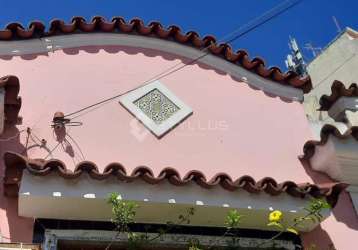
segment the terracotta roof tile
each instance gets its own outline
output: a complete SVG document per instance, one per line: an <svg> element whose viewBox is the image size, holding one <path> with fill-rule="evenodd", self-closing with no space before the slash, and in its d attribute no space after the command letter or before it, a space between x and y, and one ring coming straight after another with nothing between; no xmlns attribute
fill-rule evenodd
<svg viewBox="0 0 358 250"><path fill-rule="evenodd" d="M21 106L21 99L18 95L20 87L19 80L16 76L8 75L10 76L5 76L0 78L0 87L5 89L5 100L4 105L5 103L5 107L4 113L5 111L5 124L9 125L13 125L17 124L19 119L18 114L20 110Z"/></svg>
<svg viewBox="0 0 358 250"><path fill-rule="evenodd" d="M27 39L77 33L86 32L98 32L128 33L132 34L155 37L173 41L200 49L207 47L210 53L236 64L265 78L267 78L284 85L289 85L293 87L301 89L306 93L310 91L312 87L310 78L306 77L302 78L294 72L290 71L284 73L277 67L273 67L267 68L264 61L260 58L256 58L250 59L247 52L243 50L234 51L229 45L224 43L218 44L215 37L211 36L200 37L199 34L193 31L183 33L178 26L172 25L166 28L158 22L151 22L146 26L141 19L135 18L128 22L120 17L114 17L110 22L101 17L97 16L88 22L82 17L74 17L70 23L66 23L62 20L54 20L50 23L48 31L44 24L38 21L34 21L26 28L18 23L12 23L7 25L4 30L0 30L0 40L10 40Z"/></svg>
<svg viewBox="0 0 358 250"><path fill-rule="evenodd" d="M267 177L256 182L252 176L243 176L235 180L225 173L219 173L209 180L206 177L202 172L193 170L187 173L185 176L181 177L177 170L170 168L166 168L161 171L158 176L155 176L150 168L143 166L138 167L131 172L133 173L127 173L125 168L119 163L112 163L106 166L101 174L94 163L86 161L78 164L74 171L69 171L61 160L32 160L18 154L17 153L7 152L4 157L6 167L4 181L4 191L7 196L17 196L22 175L22 172L26 169L29 173L39 176L45 176L51 173L56 173L63 178L68 179L74 179L79 177L84 173L97 180L102 180L113 176L117 177L119 181L131 182L137 179L141 179L152 185L158 184L166 180L171 184L175 186L182 186L193 182L203 188L209 189L216 186L220 186L229 191L233 191L242 189L250 193L257 193L264 192L274 196L286 193L294 197L303 198L307 195L315 197L324 197L333 207L336 203L340 192L345 189L346 185L342 183L327 183L324 186L306 183L302 184L297 184L291 181L286 181L278 184L273 178Z"/></svg>
<svg viewBox="0 0 358 250"><path fill-rule="evenodd" d="M358 141L358 127L356 126L351 127L345 134L341 134L340 132L335 126L327 124L322 127L320 134L320 141L311 140L306 142L303 149L304 152L303 159L309 159L314 155L316 147L317 146L325 145L327 142L329 138L329 136L334 136L340 139L346 139L352 137Z"/></svg>
<svg viewBox="0 0 358 250"><path fill-rule="evenodd" d="M331 93L328 97L328 95L323 95L320 99L320 110L326 111L330 109L335 102L341 97L358 97L358 88L357 84L353 83L347 88L345 86L342 82L335 80L332 85L331 88Z"/></svg>

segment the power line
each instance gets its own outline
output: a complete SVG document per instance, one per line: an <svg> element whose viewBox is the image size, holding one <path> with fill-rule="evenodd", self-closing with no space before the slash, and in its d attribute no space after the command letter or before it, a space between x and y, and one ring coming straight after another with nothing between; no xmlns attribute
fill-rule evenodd
<svg viewBox="0 0 358 250"><path fill-rule="evenodd" d="M227 37L237 33L239 33L224 43L230 43L245 35L255 29L271 20L285 12L291 8L295 6L303 0L295 0L292 2L291 0L287 0L282 3L267 11L258 17L226 35L223 37ZM65 115L64 117L68 117L86 110L90 109L94 107L108 102L144 86L156 80L161 79L178 71L196 62L206 56L210 53L209 48L213 45L211 44L200 50L205 53L193 59L185 64L181 62L178 63L158 74L143 82L138 86L134 88L116 95L100 101L93 104L80 109L71 113ZM82 115L78 115L74 118L80 117ZM222 40L221 38L218 42ZM177 68L180 64L181 66Z"/></svg>

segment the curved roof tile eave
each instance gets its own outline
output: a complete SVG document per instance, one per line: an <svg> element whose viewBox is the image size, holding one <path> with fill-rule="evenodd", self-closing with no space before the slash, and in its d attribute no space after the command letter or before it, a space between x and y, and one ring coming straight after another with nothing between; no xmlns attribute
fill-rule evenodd
<svg viewBox="0 0 358 250"><path fill-rule="evenodd" d="M337 80L335 80L332 85L331 88L331 93L328 97L328 95L323 95L320 99L319 101L320 105L320 110L324 111L328 111L333 105L340 97L358 97L358 87L356 83L352 83L348 88L341 82Z"/></svg>
<svg viewBox="0 0 358 250"><path fill-rule="evenodd" d="M63 162L55 159L46 161L41 159L29 159L16 153L10 152L6 152L4 155L5 166L4 191L7 196L18 196L19 186L22 176L22 172L26 169L31 175L45 176L54 173L66 179L76 179L86 172L92 179L101 180L114 176L120 181L132 182L137 179L141 179L149 184L153 185L158 184L165 180L175 186L182 186L194 182L198 185L203 188L209 189L216 186L220 186L229 191L233 191L242 189L250 193L257 193L264 192L271 195L278 195L284 193L297 198L303 198L307 195L318 198L324 197L334 207L340 194L347 186L345 183L328 183L319 186L314 184L304 183L306 184L297 184L291 181L286 181L282 183L277 183L273 178L269 177L256 181L250 176L243 176L234 181L227 173L219 173L209 180L205 176L202 172L194 170L189 172L182 178L175 168L164 168L157 177L155 176L150 168L143 166L138 167L128 174L123 166L119 163L112 163L106 166L102 173L99 172L97 167L94 163L86 161L79 163L73 171L68 170Z"/></svg>
<svg viewBox="0 0 358 250"><path fill-rule="evenodd" d="M295 88L302 89L305 94L311 90L312 86L310 77L302 77L291 71L283 72L277 67L273 67L267 68L264 61L260 58L256 57L251 60L247 52L243 50L233 51L229 45L225 43L218 44L214 36L206 36L201 38L197 32L191 31L184 34L178 26L172 25L166 28L160 22L151 22L146 26L141 19L135 18L128 22L121 17L115 17L109 22L102 17L96 16L89 23L82 17L74 17L70 23L66 23L62 20L52 20L47 31L45 25L37 20L30 23L27 29L18 23L11 23L6 26L4 30L0 30L0 41L18 40L52 36L58 35L71 34L83 32L87 33L98 32L111 32L135 34L145 36L153 36L162 39L173 41L182 44L188 45L198 49L202 49L207 47L210 53L242 67L249 71L253 72L260 76L281 84L290 86Z"/></svg>
<svg viewBox="0 0 358 250"><path fill-rule="evenodd" d="M21 107L22 101L21 103L21 98L18 96L20 87L19 80L16 76L11 75L7 75L9 76L0 77L0 88L4 88L5 90L4 112L5 116L5 124L8 125L14 125L18 123L19 119L20 119L18 115Z"/></svg>
<svg viewBox="0 0 358 250"><path fill-rule="evenodd" d="M304 155L301 157L308 160L314 156L315 152L316 146L321 146L326 144L328 140L331 135L343 140L346 139L353 137L357 142L358 144L358 127L356 126L351 127L345 134L341 134L341 132L335 126L328 124L327 124L322 127L320 134L320 141L313 140L307 141L304 145L303 149Z"/></svg>

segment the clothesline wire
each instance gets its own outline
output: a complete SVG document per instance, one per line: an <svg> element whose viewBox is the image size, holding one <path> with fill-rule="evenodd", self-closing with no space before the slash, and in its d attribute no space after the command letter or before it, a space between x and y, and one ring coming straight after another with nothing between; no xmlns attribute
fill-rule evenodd
<svg viewBox="0 0 358 250"><path fill-rule="evenodd" d="M226 44L231 43L255 29L271 20L285 12L295 6L303 0L287 0L283 2L267 11L258 17L255 18L244 25L236 29L228 34L224 36L224 38L229 37L234 34L238 34L233 37L225 42ZM102 104L106 103L137 89L142 87L156 80L158 80L177 72L185 67L194 63L210 54L209 48L213 45L211 44L199 50L205 52L205 53L193 59L187 63L180 62L172 66L158 74L143 82L136 87L127 91L123 92L90 105L73 112L65 115L64 117L69 117L76 114ZM225 39L220 39L219 42L223 40ZM76 118L81 116L79 114ZM181 66L177 68L180 64Z"/></svg>

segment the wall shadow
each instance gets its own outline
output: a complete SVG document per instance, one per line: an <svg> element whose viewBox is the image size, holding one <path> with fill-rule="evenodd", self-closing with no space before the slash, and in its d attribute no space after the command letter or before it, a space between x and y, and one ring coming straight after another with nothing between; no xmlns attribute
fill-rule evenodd
<svg viewBox="0 0 358 250"><path fill-rule="evenodd" d="M349 194L347 191L343 191L340 195L336 206L332 211L334 216L339 222L343 223L348 227L357 231L358 234L358 217L356 213L352 202ZM306 160L301 160L303 166L306 172L312 179L314 183L319 184L331 183L336 181L332 179L327 175L325 173L321 173L317 171L312 170L308 161Z"/></svg>
<svg viewBox="0 0 358 250"><path fill-rule="evenodd" d="M312 249L327 250L334 250L336 249L328 233L319 225L312 231L311 232L302 234L303 243L304 249L310 249L310 247L317 247Z"/></svg>
<svg viewBox="0 0 358 250"><path fill-rule="evenodd" d="M9 236L5 232L1 232L3 237L4 241L31 243L32 241L33 228L34 220L31 218L27 218L18 216L18 198L9 197L5 197L3 187L3 181L5 166L3 156L5 152L10 151L16 152L22 154L25 152L25 147L21 144L20 139L20 131L16 127L12 126L13 127L7 127L3 133L0 138L0 158L1 156L0 165L0 210L6 211L4 215L0 215L0 221L2 225L2 229L8 225L9 231Z"/></svg>
<svg viewBox="0 0 358 250"><path fill-rule="evenodd" d="M336 205L332 210L332 216L339 222L345 224L348 228L352 230L357 231L358 236L358 217L355 210L349 194L347 191L343 191L340 195ZM315 184L322 184L336 182L336 181L331 179L329 176L324 173L312 170L309 161L301 158L301 162L306 172L311 178ZM324 239L328 239L329 236L328 233L321 228L322 232L317 232L317 236L321 237L321 234L324 234ZM335 249L332 241L326 241L330 243L326 247L321 249ZM332 248L326 248L330 246ZM322 248L317 248L320 249Z"/></svg>
<svg viewBox="0 0 358 250"><path fill-rule="evenodd" d="M153 49L145 49L137 47L122 46L110 45L101 46L95 45L97 46L85 46L70 48L62 48L54 51L61 50L68 55L77 55L81 52L85 52L91 54L95 54L101 51L111 54L116 54L122 52L131 55L142 54L149 57L156 57L158 56L166 60L170 61L179 60L184 65L196 65L202 69L207 70L211 70L221 75L227 75L231 77L231 79L241 84L245 84L252 89L256 91L262 91L267 97L274 98L278 98L282 101L288 103L294 102L292 100L282 97L276 95L265 91L252 85L248 82L238 79L234 76L228 73L210 66L198 61L198 60L186 58L179 55L173 54L166 52ZM34 60L40 56L49 56L52 52L47 53L43 53L31 54L20 56L13 55L7 56L0 56L0 59L5 60L10 60L14 57L19 57L25 60ZM249 72L256 74L256 72L248 70L239 65L236 67L240 67ZM269 80L261 77L264 80L268 81ZM222 56L221 58L225 60ZM279 85L281 83L276 83Z"/></svg>

